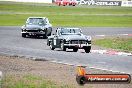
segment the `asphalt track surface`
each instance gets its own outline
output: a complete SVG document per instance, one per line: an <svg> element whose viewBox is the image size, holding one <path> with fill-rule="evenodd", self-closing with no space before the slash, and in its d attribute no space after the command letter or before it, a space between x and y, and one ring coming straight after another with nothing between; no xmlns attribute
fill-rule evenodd
<svg viewBox="0 0 132 88"><path fill-rule="evenodd" d="M35 58L39 58L49 60L55 62L67 64L74 65L83 65L92 68L107 70L122 72L128 73L132 73L132 56L126 56L110 55L106 54L88 53L84 53L84 51L73 52L70 50L69 50L66 52L62 51L59 49L55 49L54 51L50 50L49 46L46 45L46 39L36 38L23 38L22 39L20 31L21 33L20 27L16 26L18 27L12 26L13 27L7 26L3 27L2 25L0 28L0 54L16 55L21 56L31 57ZM126 34L132 34L132 28L122 28L98 27L100 28L92 27L84 27L86 28L82 28L82 30L84 34L93 36L98 35L109 35ZM56 28L54 28L53 31L54 33Z"/></svg>

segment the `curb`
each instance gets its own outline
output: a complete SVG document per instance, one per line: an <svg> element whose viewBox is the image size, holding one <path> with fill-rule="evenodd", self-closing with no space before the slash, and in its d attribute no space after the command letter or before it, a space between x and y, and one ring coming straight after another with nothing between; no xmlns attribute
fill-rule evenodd
<svg viewBox="0 0 132 88"><path fill-rule="evenodd" d="M117 34L115 35L122 36L130 36L131 38L132 34ZM96 35L94 36L101 37L110 36L112 35L107 35L103 34L101 35Z"/></svg>
<svg viewBox="0 0 132 88"><path fill-rule="evenodd" d="M96 53L103 54L113 55L126 56L132 56L132 53L120 52L112 50L91 50L92 53Z"/></svg>

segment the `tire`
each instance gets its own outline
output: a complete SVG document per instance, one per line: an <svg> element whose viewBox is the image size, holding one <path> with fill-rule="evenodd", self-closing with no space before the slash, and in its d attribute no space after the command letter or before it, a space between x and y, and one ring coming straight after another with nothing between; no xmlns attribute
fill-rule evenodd
<svg viewBox="0 0 132 88"><path fill-rule="evenodd" d="M76 80L79 85L84 85L86 82L86 78L83 76L76 76Z"/></svg>
<svg viewBox="0 0 132 88"><path fill-rule="evenodd" d="M66 46L65 48L63 41L61 44L61 49L62 51L66 51Z"/></svg>
<svg viewBox="0 0 132 88"><path fill-rule="evenodd" d="M88 47L84 49L86 53L90 53L91 47L90 45L89 47Z"/></svg>
<svg viewBox="0 0 132 88"><path fill-rule="evenodd" d="M52 50L56 49L52 46L52 42L50 42L50 49Z"/></svg>
<svg viewBox="0 0 132 88"><path fill-rule="evenodd" d="M24 37L25 39L26 35L25 33L24 33L22 33L22 37Z"/></svg>
<svg viewBox="0 0 132 88"><path fill-rule="evenodd" d="M78 50L78 48L73 48L73 52L77 52Z"/></svg>
<svg viewBox="0 0 132 88"><path fill-rule="evenodd" d="M45 33L43 36L44 39L48 38L47 37L47 30L46 28Z"/></svg>

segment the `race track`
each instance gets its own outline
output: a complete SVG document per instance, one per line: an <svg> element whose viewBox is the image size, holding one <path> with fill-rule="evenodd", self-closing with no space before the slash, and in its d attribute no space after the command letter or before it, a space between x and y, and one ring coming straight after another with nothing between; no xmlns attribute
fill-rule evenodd
<svg viewBox="0 0 132 88"><path fill-rule="evenodd" d="M36 58L40 58L48 60L55 62L68 64L75 65L84 65L91 68L102 69L116 71L128 73L132 73L132 56L128 56L110 55L106 54L88 53L84 53L83 50L77 52L73 52L69 50L66 52L56 49L54 51L50 50L49 46L46 45L46 39L30 38L23 38L22 39L20 31L21 33L20 27L9 27L11 26L5 27L7 26L3 27L1 25L0 30L0 54L16 55L30 57ZM89 27L87 28L82 28L82 30L84 34L93 36L98 35L109 35L126 34L132 34L132 28L113 28L107 27L99 28L93 27L95 28ZM52 29L55 31L56 28Z"/></svg>

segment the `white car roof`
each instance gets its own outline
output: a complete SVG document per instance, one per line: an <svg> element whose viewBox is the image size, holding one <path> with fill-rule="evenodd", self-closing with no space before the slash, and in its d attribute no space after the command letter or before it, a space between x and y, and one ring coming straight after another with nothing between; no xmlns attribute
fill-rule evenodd
<svg viewBox="0 0 132 88"><path fill-rule="evenodd" d="M44 18L45 19L47 17L30 17L27 19L32 18Z"/></svg>

